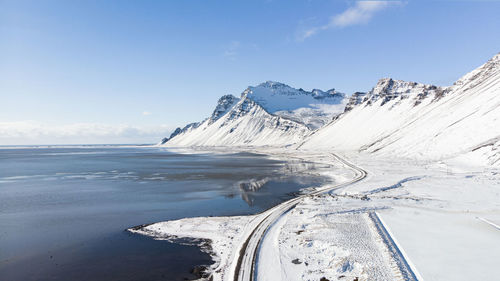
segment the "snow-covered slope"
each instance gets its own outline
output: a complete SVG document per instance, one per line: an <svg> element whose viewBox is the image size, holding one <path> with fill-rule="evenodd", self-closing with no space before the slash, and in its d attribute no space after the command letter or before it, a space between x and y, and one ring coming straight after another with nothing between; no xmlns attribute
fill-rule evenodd
<svg viewBox="0 0 500 281"><path fill-rule="evenodd" d="M238 98L232 95L224 95L219 99L215 109L210 117L201 122L191 123L187 125L183 128L177 128L169 137L162 140L161 144L165 144L169 140L178 135L192 130L198 128L201 124L206 123L209 125L213 123L226 114L239 100Z"/></svg>
<svg viewBox="0 0 500 281"><path fill-rule="evenodd" d="M356 150L382 154L431 159L439 159L467 154L480 158L482 163L499 164L500 160L500 53L485 64L461 78L450 87L443 88L434 86L382 78L373 89L365 95L361 93L351 98L344 114L306 139L300 148L308 149Z"/></svg>
<svg viewBox="0 0 500 281"><path fill-rule="evenodd" d="M254 87L249 87L244 91L239 99L231 95L221 97L211 117L199 123L192 123L183 128L176 129L169 138L164 138L161 145L170 146L230 146L253 145L269 145L278 146L298 143L313 130L326 124L335 116L342 112L347 101L344 94L330 90L326 92L315 90L308 92L301 89L295 89L284 84L269 81Z"/></svg>
<svg viewBox="0 0 500 281"><path fill-rule="evenodd" d="M448 88L384 78L368 93L355 93L348 100L345 95L332 90L327 91L315 90L309 92L280 83L268 81L255 87L248 87L239 98L229 95L221 98L211 117L199 123L192 123L182 129L178 128L171 136L162 142L167 146L223 146L262 145L281 146L295 144L301 149L352 150L414 158L437 159L460 157L483 164L500 164L500 53L485 64L461 78Z"/></svg>

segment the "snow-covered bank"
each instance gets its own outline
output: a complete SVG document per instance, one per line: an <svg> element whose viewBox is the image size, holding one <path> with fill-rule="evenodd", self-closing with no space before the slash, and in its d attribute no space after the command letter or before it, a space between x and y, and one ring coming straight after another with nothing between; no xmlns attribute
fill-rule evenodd
<svg viewBox="0 0 500 281"><path fill-rule="evenodd" d="M187 238L194 239L193 243L197 244L201 245L202 250L207 252L212 256L214 263L208 268L206 273L212 275L215 280L227 280L226 276L235 268L232 262L235 258L236 253L234 249L238 248L240 243L245 239L254 225L255 216L236 216L232 217L209 217L189 218L171 221L157 223L143 227L128 230L132 232L150 236L160 240L166 240L174 242L180 238ZM199 238L205 240L197 243Z"/></svg>
<svg viewBox="0 0 500 281"><path fill-rule="evenodd" d="M136 227L129 229L129 231L146 235L165 240L176 241L180 238L187 238L194 239L194 243L202 245L202 249L211 254L215 263L207 269L213 280L228 280L233 278L236 269L236 265L240 256L240 250L243 244L247 243L246 239L252 234L257 225L265 218L272 214L279 205L262 213L251 216L223 217L211 217L189 218L173 221L162 222L140 227ZM340 184L354 177L352 170L341 162L335 161L333 157L324 155L314 154L303 155L291 152L277 151L271 154L271 158L280 159L284 157L301 159L301 161L308 162L314 160L316 167L310 171L321 175L331 177L333 182ZM308 188L303 192L311 193L323 188L330 188L330 186L315 188ZM317 165L326 167L329 169L318 169ZM207 241L210 247L206 247ZM267 154L271 151L265 151Z"/></svg>

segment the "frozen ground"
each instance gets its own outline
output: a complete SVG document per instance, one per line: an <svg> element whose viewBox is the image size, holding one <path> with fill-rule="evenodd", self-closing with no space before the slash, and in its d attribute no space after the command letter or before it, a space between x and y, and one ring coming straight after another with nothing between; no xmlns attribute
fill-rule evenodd
<svg viewBox="0 0 500 281"><path fill-rule="evenodd" d="M425 280L481 280L497 279L500 273L498 262L500 258L500 230L492 225L500 223L500 169L467 167L453 163L436 162L432 163L411 163L403 160L397 161L389 159L382 161L360 156L355 162L368 169L372 179L365 183L344 192L351 193L392 185L405 178L416 177L420 179L405 182L400 187L369 195L371 201L378 202L390 207L379 212Z"/></svg>
<svg viewBox="0 0 500 281"><path fill-rule="evenodd" d="M392 280L399 274L397 267L393 265L389 254L374 228L373 222L368 216L369 210L374 211L376 207L367 206L359 208L358 199L346 198L336 198L329 195L321 195L304 199L299 205L284 216L273 226L264 238L257 265L257 280L319 280L324 277L330 280Z"/></svg>
<svg viewBox="0 0 500 281"><path fill-rule="evenodd" d="M387 208L377 211L387 224L423 278L429 280L480 280L495 279L500 273L497 265L500 258L500 230L494 226L500 222L500 169L468 166L453 161L443 162L419 162L386 158L373 158L368 155L357 155L353 154L347 157L368 171L369 179L359 184L337 192L343 195L353 195L366 194L370 202Z"/></svg>
<svg viewBox="0 0 500 281"><path fill-rule="evenodd" d="M304 197L299 204L278 218L266 232L260 243L255 270L257 280L478 280L493 280L500 275L497 264L500 259L500 170L496 168L483 168L463 165L463 161L430 162L391 158L373 157L369 154L351 154L342 155L368 172L368 177L363 181L346 186L329 193ZM209 270L213 275L214 280L231 280L241 247L261 217L267 215L272 209L261 214L243 217L211 218L195 218L154 224L136 231L162 239L176 237L211 239L211 252L216 262ZM265 152L280 156L301 157L325 163L335 161L325 153L309 152L286 152L269 149ZM335 171L322 173L336 176L336 181L347 181L355 175L348 168L337 162Z"/></svg>

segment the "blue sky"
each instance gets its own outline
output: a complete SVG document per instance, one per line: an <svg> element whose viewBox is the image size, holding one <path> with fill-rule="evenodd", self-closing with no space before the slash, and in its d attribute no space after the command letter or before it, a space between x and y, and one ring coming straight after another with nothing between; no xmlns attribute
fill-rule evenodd
<svg viewBox="0 0 500 281"><path fill-rule="evenodd" d="M252 1L208 1L204 0L178 1L46 1L0 0L0 144L97 143L153 143L179 125L203 119L210 114L218 98L225 94L239 95L246 87L268 80L280 81L295 87L328 89L333 88L349 94L355 91L368 91L382 76L446 86L478 66L500 51L500 1L417 1L367 2L322 0Z"/></svg>

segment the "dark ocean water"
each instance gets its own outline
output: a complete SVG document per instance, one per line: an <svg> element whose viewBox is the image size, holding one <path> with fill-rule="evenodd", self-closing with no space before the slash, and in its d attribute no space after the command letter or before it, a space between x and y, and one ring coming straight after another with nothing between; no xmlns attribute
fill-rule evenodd
<svg viewBox="0 0 500 281"><path fill-rule="evenodd" d="M263 155L244 153L214 154L210 153L182 154L160 148L146 147L90 146L76 147L0 148L0 280L182 280L196 278L190 272L195 265L211 264L210 257L194 246L181 245L129 233L124 230L136 225L186 217L253 214L264 210L292 197L300 188L323 185L327 179L312 175L306 171L325 168L314 164L291 159L279 161L270 159Z"/></svg>

